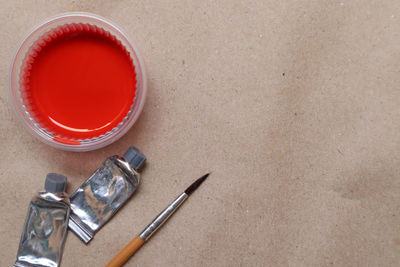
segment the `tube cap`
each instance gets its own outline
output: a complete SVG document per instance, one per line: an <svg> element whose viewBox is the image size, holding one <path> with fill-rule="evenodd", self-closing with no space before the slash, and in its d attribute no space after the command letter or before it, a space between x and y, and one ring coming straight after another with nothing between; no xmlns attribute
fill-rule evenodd
<svg viewBox="0 0 400 267"><path fill-rule="evenodd" d="M45 184L45 188L46 192L56 193L61 192L65 192L67 182L67 178L64 176L60 174L54 173L48 173L46 177Z"/></svg>
<svg viewBox="0 0 400 267"><path fill-rule="evenodd" d="M132 168L136 169L140 169L143 165L146 160L146 157L136 148L132 146L130 147L129 147L127 151L124 153L123 158L129 163Z"/></svg>

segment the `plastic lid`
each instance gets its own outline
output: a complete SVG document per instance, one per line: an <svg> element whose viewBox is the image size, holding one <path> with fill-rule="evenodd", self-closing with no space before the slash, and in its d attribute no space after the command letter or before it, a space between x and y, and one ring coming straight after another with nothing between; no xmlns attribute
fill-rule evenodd
<svg viewBox="0 0 400 267"><path fill-rule="evenodd" d="M130 164L132 168L136 169L140 169L143 165L146 160L146 157L136 148L132 146L130 147L129 147L127 151L124 153L123 158Z"/></svg>
<svg viewBox="0 0 400 267"><path fill-rule="evenodd" d="M46 177L45 184L45 190L52 193L65 192L67 182L67 178L64 176L60 174L54 173L48 173Z"/></svg>

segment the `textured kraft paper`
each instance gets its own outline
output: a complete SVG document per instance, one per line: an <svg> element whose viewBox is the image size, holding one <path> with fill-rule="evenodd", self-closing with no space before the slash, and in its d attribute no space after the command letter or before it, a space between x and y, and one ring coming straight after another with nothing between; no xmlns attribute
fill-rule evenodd
<svg viewBox="0 0 400 267"><path fill-rule="evenodd" d="M42 188L46 172L60 172L69 178L69 194L96 170L107 156L123 153L128 146L135 145L149 157L140 188L134 196L96 236L87 247L70 231L67 237L61 266L104 266L170 202L195 179L208 172L213 173L161 230L130 259L126 266L399 266L400 255L400 2L395 0L335 1L50 1L4 1L0 2L0 122L0 266L11 266L14 262L30 198ZM122 27L136 42L146 62L149 82L147 101L140 119L128 133L117 142L100 150L84 153L62 152L42 143L28 133L14 112L9 98L8 85L9 64L19 43L33 26L54 15L69 11L88 11L104 16Z"/></svg>

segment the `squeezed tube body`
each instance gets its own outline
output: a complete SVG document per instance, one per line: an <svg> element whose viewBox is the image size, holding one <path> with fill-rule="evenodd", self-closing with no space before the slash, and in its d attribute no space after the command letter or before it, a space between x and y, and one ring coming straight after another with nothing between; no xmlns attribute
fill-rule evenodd
<svg viewBox="0 0 400 267"><path fill-rule="evenodd" d="M13 267L58 267L60 263L65 239L68 227L68 221L70 210L68 198L62 193L41 192L38 196L34 197L30 203L26 220L20 242L16 262Z"/></svg>
<svg viewBox="0 0 400 267"><path fill-rule="evenodd" d="M117 156L114 156L107 159L97 171L74 192L70 197L71 205L71 214L69 224L69 228L83 241L88 244L95 234L103 225L107 223L118 210L132 195L139 185L140 177L139 173L134 169L124 159Z"/></svg>

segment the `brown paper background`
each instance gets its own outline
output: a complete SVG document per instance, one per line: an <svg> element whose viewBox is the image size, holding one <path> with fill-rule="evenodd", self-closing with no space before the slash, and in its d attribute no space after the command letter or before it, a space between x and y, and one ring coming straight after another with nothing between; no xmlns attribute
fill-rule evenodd
<svg viewBox="0 0 400 267"><path fill-rule="evenodd" d="M134 144L148 156L148 162L140 189L121 211L95 237L87 247L71 233L67 237L62 266L103 266L161 210L192 181L211 170L213 174L158 233L125 266L398 266L400 257L400 2L395 0L331 1L161 1L1 1L0 5L0 204L0 266L10 266L14 262L29 200L42 186L47 172L60 172L69 177L69 193L91 175L107 156L123 153L128 146ZM67 11L87 11L99 14L117 23L137 42L147 64L149 85L147 102L139 120L123 138L108 147L93 152L77 153L61 151L43 144L28 133L13 111L8 92L9 65L17 45L31 28L50 16Z"/></svg>

